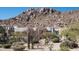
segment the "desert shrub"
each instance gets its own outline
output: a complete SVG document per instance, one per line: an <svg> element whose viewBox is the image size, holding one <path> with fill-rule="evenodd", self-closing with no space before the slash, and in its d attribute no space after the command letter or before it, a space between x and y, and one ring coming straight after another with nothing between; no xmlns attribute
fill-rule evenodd
<svg viewBox="0 0 79 59"><path fill-rule="evenodd" d="M49 41L50 38L54 43L55 43L60 40L56 39L59 37L54 33L50 32L45 32L42 34L42 38L46 39L46 43L50 42Z"/></svg>
<svg viewBox="0 0 79 59"><path fill-rule="evenodd" d="M23 44L25 43L21 42L16 42L12 44L12 46L13 50L18 51L22 51L26 48L25 47Z"/></svg>
<svg viewBox="0 0 79 59"><path fill-rule="evenodd" d="M14 51L23 51L25 48L25 46L21 45L15 45L13 48Z"/></svg>
<svg viewBox="0 0 79 59"><path fill-rule="evenodd" d="M63 51L69 51L69 49L68 42L64 42L60 44L60 50Z"/></svg>
<svg viewBox="0 0 79 59"><path fill-rule="evenodd" d="M69 48L74 49L72 48L77 48L78 46L78 44L74 42L71 42L68 44Z"/></svg>
<svg viewBox="0 0 79 59"><path fill-rule="evenodd" d="M23 51L25 48L25 46L19 45L15 46L12 48L16 51Z"/></svg>
<svg viewBox="0 0 79 59"><path fill-rule="evenodd" d="M49 51L52 51L53 45L54 44L50 44L49 47Z"/></svg>
<svg viewBox="0 0 79 59"><path fill-rule="evenodd" d="M12 43L16 42L16 38L14 37L10 38L10 39L8 43L12 44Z"/></svg>
<svg viewBox="0 0 79 59"><path fill-rule="evenodd" d="M74 42L70 41L69 42L67 41L65 42L64 42L60 44L60 48L65 47L67 47L71 49L79 47L78 46L78 44Z"/></svg>
<svg viewBox="0 0 79 59"><path fill-rule="evenodd" d="M5 33L5 29L1 26L0 27L0 33Z"/></svg>
<svg viewBox="0 0 79 59"><path fill-rule="evenodd" d="M60 48L65 47L69 47L68 44L68 42L63 42L60 44Z"/></svg>
<svg viewBox="0 0 79 59"><path fill-rule="evenodd" d="M0 44L7 44L9 39L6 32L5 34L4 32L4 34L0 36Z"/></svg>
<svg viewBox="0 0 79 59"><path fill-rule="evenodd" d="M5 44L4 43L3 48L10 48L11 46L11 44Z"/></svg>
<svg viewBox="0 0 79 59"><path fill-rule="evenodd" d="M54 39L52 38L57 38L57 35L51 32L45 32L42 34L43 38L48 39L46 38Z"/></svg>
<svg viewBox="0 0 79 59"><path fill-rule="evenodd" d="M12 45L12 46L19 45L24 45L24 42L14 42Z"/></svg>
<svg viewBox="0 0 79 59"><path fill-rule="evenodd" d="M60 42L59 38L56 38L52 39L53 42L56 43Z"/></svg>
<svg viewBox="0 0 79 59"><path fill-rule="evenodd" d="M77 37L79 37L79 26L78 28L79 24L79 23L75 23L71 25L70 25L65 29L61 32L61 35L66 36L66 38L70 38L70 40L75 41L77 41Z"/></svg>
<svg viewBox="0 0 79 59"><path fill-rule="evenodd" d="M2 48L2 44L0 44L0 48Z"/></svg>
<svg viewBox="0 0 79 59"><path fill-rule="evenodd" d="M67 47L61 47L60 50L63 51L69 51L69 48Z"/></svg>
<svg viewBox="0 0 79 59"><path fill-rule="evenodd" d="M69 36L65 37L68 38L66 39L72 42L77 42L77 40L76 39Z"/></svg>
<svg viewBox="0 0 79 59"><path fill-rule="evenodd" d="M15 42L21 42L21 41L25 39L23 38L27 36L27 33L25 32L14 32L13 32L11 37L10 35L10 38L9 43L12 44Z"/></svg>
<svg viewBox="0 0 79 59"><path fill-rule="evenodd" d="M20 38L19 38L16 36L12 36L8 42L9 44L13 44L15 42L20 42L21 41Z"/></svg>

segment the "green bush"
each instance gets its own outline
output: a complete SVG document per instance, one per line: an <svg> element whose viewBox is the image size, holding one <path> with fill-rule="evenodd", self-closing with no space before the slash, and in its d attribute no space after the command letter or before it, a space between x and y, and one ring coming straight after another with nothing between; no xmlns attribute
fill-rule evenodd
<svg viewBox="0 0 79 59"><path fill-rule="evenodd" d="M56 43L60 42L59 38L56 38L52 39L53 42Z"/></svg>
<svg viewBox="0 0 79 59"><path fill-rule="evenodd" d="M4 44L3 47L6 48L10 48L11 46L11 44Z"/></svg>

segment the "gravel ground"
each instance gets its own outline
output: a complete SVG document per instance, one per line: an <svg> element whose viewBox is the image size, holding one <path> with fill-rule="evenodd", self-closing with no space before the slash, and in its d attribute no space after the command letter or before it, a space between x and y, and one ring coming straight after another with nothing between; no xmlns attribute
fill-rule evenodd
<svg viewBox="0 0 79 59"><path fill-rule="evenodd" d="M38 47L36 46L38 45L33 46L36 48L32 49L28 49L26 46L25 51L50 51L49 48L50 47L46 45ZM60 44L62 43L54 43L52 47L52 51L59 51L60 47ZM10 49L0 48L0 51L13 51L13 49ZM74 48L76 49L70 49L70 51L79 51L79 48ZM27 44L26 45L27 47Z"/></svg>
<svg viewBox="0 0 79 59"><path fill-rule="evenodd" d="M13 49L8 49L0 48L0 51L13 51Z"/></svg>

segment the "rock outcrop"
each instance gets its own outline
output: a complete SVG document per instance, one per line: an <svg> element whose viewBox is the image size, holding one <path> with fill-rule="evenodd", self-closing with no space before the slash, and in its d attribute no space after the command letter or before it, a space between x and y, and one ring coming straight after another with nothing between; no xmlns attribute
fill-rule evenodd
<svg viewBox="0 0 79 59"><path fill-rule="evenodd" d="M52 26L56 25L55 26L63 27L64 26L68 26L69 24L73 24L74 22L78 22L79 20L79 11L75 11L65 12L60 12L56 10L55 10L52 8L32 8L28 10L23 12L23 13L13 18L7 19L9 20L3 20L5 21L1 20L0 21L0 25L15 25L23 27L27 26L30 27L41 27Z"/></svg>

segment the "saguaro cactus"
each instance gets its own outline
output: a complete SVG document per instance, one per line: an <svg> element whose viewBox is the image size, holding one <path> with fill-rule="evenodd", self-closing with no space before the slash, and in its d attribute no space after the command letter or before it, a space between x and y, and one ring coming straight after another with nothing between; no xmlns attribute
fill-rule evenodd
<svg viewBox="0 0 79 59"><path fill-rule="evenodd" d="M30 31L28 31L28 49L30 49Z"/></svg>
<svg viewBox="0 0 79 59"><path fill-rule="evenodd" d="M33 41L34 37L34 33L33 29L29 29L28 34L28 46L29 50L31 47L33 50L34 42ZM30 45L31 43L32 47Z"/></svg>

